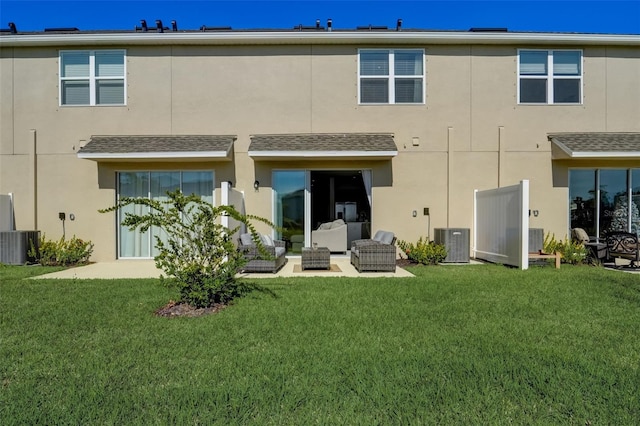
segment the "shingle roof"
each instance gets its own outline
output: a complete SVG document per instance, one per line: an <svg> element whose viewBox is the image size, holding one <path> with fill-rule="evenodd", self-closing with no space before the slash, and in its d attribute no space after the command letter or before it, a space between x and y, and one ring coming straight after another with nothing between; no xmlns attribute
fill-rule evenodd
<svg viewBox="0 0 640 426"><path fill-rule="evenodd" d="M548 139L559 148L568 156L572 158L627 158L640 157L640 132L590 132L586 133L554 133L548 134Z"/></svg>
<svg viewBox="0 0 640 426"><path fill-rule="evenodd" d="M249 155L253 157L266 157L273 156L297 158L304 157L384 157L388 158L397 155L397 149L392 134L346 133L338 133L336 134L291 134L269 135L255 135L251 137L251 143L249 147Z"/></svg>
<svg viewBox="0 0 640 426"><path fill-rule="evenodd" d="M107 135L105 136L92 136L89 142L78 151L78 157L93 159L116 159L127 158L134 159L157 158L225 158L229 157L233 143L236 137L228 135Z"/></svg>

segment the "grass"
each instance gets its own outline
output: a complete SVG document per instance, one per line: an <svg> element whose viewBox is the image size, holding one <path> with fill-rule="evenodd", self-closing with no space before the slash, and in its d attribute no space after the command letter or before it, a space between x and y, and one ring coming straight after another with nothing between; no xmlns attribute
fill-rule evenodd
<svg viewBox="0 0 640 426"><path fill-rule="evenodd" d="M419 424L637 424L640 414L640 280L638 276L591 267L533 268L525 272L493 265L412 268L417 279L288 278L251 281L265 291L254 291L219 314L196 318L159 318L152 312L176 295L153 280L27 280L22 278L47 269L0 267L0 415L3 424Z"/></svg>

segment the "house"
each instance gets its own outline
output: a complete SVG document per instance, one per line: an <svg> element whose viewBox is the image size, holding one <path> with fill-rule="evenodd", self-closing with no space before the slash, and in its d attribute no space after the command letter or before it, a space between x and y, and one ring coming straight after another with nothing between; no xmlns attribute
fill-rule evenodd
<svg viewBox="0 0 640 426"><path fill-rule="evenodd" d="M515 184L526 178L530 183L531 226L563 237L578 225L596 237L614 226L638 230L640 198L640 35L511 32L506 30L434 31L373 27L339 30L327 25L268 31L205 27L187 31L164 27L160 21L155 28L146 24L129 31L80 31L72 27L25 34L14 25L0 34L0 194L13 193L17 229L39 229L50 239L73 235L95 242L93 260L153 257L153 230L145 234L121 228L117 213L101 214L98 209L113 206L119 196L145 196L162 199L169 189L179 188L217 203L231 203L248 213L265 217L284 227L283 237L300 246L311 244L311 231L321 223L349 215L351 240L379 229L394 230L398 239L416 241L419 236L433 236L434 228L473 228L473 191Z"/></svg>

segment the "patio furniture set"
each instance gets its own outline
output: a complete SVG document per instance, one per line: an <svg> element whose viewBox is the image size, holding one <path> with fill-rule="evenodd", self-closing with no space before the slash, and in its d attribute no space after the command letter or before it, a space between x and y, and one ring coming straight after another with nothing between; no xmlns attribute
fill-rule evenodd
<svg viewBox="0 0 640 426"><path fill-rule="evenodd" d="M396 264L396 258L395 235L391 232L381 230L376 233L372 239L353 240L351 247L351 263L358 272L395 272ZM273 240L267 236L258 234L255 238L259 238L264 248L260 250L250 233L240 235L238 249L245 257L247 261L243 268L242 272L267 272L276 273L287 263L285 241L279 240ZM330 269L330 257L331 251L329 247L315 247L303 247L301 257L301 269Z"/></svg>
<svg viewBox="0 0 640 426"><path fill-rule="evenodd" d="M639 239L637 234L624 231L611 231L606 233L603 242L598 242L595 237L590 237L584 229L575 227L572 231L572 237L575 241L582 242L589 250L591 258L598 262L609 261L615 261L615 259L625 259L629 261L628 266L634 268L640 267L640 248Z"/></svg>

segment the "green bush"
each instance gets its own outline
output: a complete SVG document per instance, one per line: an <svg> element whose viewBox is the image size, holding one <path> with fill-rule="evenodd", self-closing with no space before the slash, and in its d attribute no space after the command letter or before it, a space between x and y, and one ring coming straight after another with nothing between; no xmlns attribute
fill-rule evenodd
<svg viewBox="0 0 640 426"><path fill-rule="evenodd" d="M420 237L416 244L400 240L397 243L398 246L407 257L410 260L420 264L429 265L433 265L437 264L445 259L447 255L447 251L444 245L435 243L432 241L428 241L426 238Z"/></svg>
<svg viewBox="0 0 640 426"><path fill-rule="evenodd" d="M90 241L85 241L74 236L70 240L66 240L63 236L59 241L47 240L44 233L40 238L38 251L32 246L29 251L30 256L36 258L41 265L46 266L68 266L84 264L88 263L93 250L94 244Z"/></svg>
<svg viewBox="0 0 640 426"><path fill-rule="evenodd" d="M587 259L589 251L581 242L576 242L570 239L565 236L565 240L556 240L555 235L548 233L546 234L543 244L543 249L545 253L552 253L557 252L561 254L563 262L571 264L581 264Z"/></svg>
<svg viewBox="0 0 640 426"><path fill-rule="evenodd" d="M105 212L115 211L127 205L143 205L149 207L148 213L141 215L126 213L122 225L132 230L138 228L145 233L151 227L162 229L166 234L166 242L156 235L155 245L159 254L154 258L157 267L164 271L167 278L162 280L165 285L179 289L180 301L198 308L209 307L219 303L227 303L242 292L244 286L235 281L235 274L247 261L239 251L231 238L240 228L229 229L220 223L221 216L228 216L245 225L265 259L270 257L263 245L251 221L259 221L274 227L268 220L252 215L243 215L231 206L214 206L195 195L186 196L178 190L173 192L167 192L168 197L166 201L153 200L142 197L135 198L123 197L117 205L100 211Z"/></svg>

